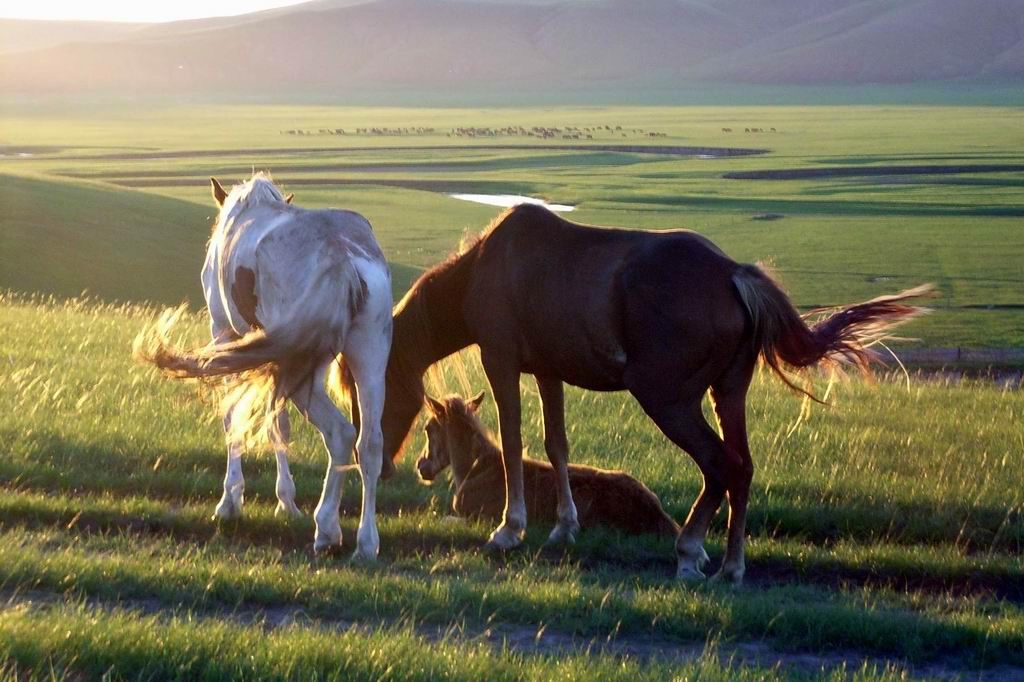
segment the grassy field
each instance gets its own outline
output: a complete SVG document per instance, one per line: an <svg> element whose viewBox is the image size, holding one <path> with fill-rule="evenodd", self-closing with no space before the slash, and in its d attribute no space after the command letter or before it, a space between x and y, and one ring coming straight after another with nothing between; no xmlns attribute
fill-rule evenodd
<svg viewBox="0 0 1024 682"><path fill-rule="evenodd" d="M365 678L539 678L693 678L858 676L868 679L981 670L992 678L1024 667L1024 529L1020 398L985 384L956 386L840 381L831 390L831 408L809 409L766 374L756 380L751 397L751 442L758 468L751 512L747 586L739 588L676 585L671 541L591 530L568 555L551 556L540 549L548 529L531 527L525 551L500 562L478 553L488 527L446 519L450 493L417 484L408 455L397 477L380 489L382 554L371 568L311 556L312 521L274 518L273 458L254 455L246 460L246 517L236 524L210 521L222 474L222 442L212 406L195 402L193 388L161 380L127 358L131 339L152 311L82 302L50 303L9 296L0 303L0 353L9 367L0 376L0 432L6 445L0 468L0 584L5 598L0 626L0 655L10 676L114 673L120 677L218 677L224 675ZM700 487L696 466L664 440L627 396L569 391L567 405L575 461L628 470L645 481L680 519ZM292 455L300 505L308 514L317 496L325 457L312 428L300 423ZM485 384L471 353L433 377L434 392L468 391ZM535 388L526 381L525 441L533 454L543 453ZM347 548L354 538L358 486L350 480L342 516ZM708 545L714 560L721 557L722 518ZM202 339L203 322L196 317L189 334ZM423 447L418 435L407 452Z"/></svg>
<svg viewBox="0 0 1024 682"><path fill-rule="evenodd" d="M198 275L214 213L207 178L236 181L265 168L304 206L344 206L370 217L393 266L396 294L499 210L449 198L448 192L521 193L575 205L574 220L649 229L688 227L706 233L739 261L769 260L802 307L847 303L931 280L939 286L935 313L905 329L924 346L1024 347L1023 131L1018 107L623 107L446 109L108 104L74 106L8 101L0 113L0 293L0 385L0 678L218 679L233 677L297 679L881 679L1024 676L1024 406L1018 393L989 384L811 379L830 407L810 406L765 373L752 386L748 417L755 463L745 587L677 585L671 541L588 530L570 553L553 555L541 548L549 528L531 526L524 551L500 560L479 553L490 527L449 519L450 492L418 484L411 463L424 441L417 433L396 476L380 489L381 558L375 567L312 556L312 518L326 458L317 434L297 416L292 459L302 520L274 517L274 461L262 453L246 458L246 517L228 524L209 520L221 489L224 457L219 419L190 387L161 380L128 358L132 338L156 310L138 302L201 304ZM627 396L569 390L565 396L573 461L625 470L644 481L680 521L700 488L697 466L668 443ZM431 391L470 394L486 386L476 357L469 351L431 376ZM524 379L524 440L533 456L543 457L539 407L533 382ZM450 135L455 128L561 127L555 138ZM812 169L826 173L797 180L726 179L726 172ZM343 505L346 553L352 550L358 507L358 482L349 480ZM764 154L710 158L669 153L676 146L760 149ZM725 518L718 518L708 541L713 565L721 559ZM355 132L372 127L434 129L402 136ZM185 325L192 340L204 341L205 323L198 314ZM903 166L941 166L924 174L904 174ZM561 138L570 125L584 132L581 140ZM483 421L494 427L493 405L487 402Z"/></svg>
<svg viewBox="0 0 1024 682"><path fill-rule="evenodd" d="M200 301L197 273L213 212L207 185L210 174L229 182L247 177L253 169L269 169L303 206L349 206L371 219L395 270L397 294L423 269L452 250L463 233L482 229L498 210L448 198L446 192L522 193L576 205L575 220L652 229L687 227L706 233L738 260L771 262L801 307L841 304L930 280L938 285L937 312L907 330L928 346L1023 346L1024 336L1021 218L1024 214L1024 134L1016 107L618 107L503 109L436 109L171 105L154 108L138 103L69 110L25 103L8 105L1 117L0 251L2 287L72 296L85 290L106 300ZM724 179L724 174L751 170L861 168L936 165L954 173L825 176L798 180ZM635 151L644 145L762 149L765 154L714 159ZM555 138L448 136L455 128L560 127ZM432 128L419 134L375 135L357 129ZM561 139L569 126L590 130L591 139ZM628 146L628 151L583 148L587 146ZM754 220L765 213L782 216L774 220ZM346 135L320 133L341 128Z"/></svg>

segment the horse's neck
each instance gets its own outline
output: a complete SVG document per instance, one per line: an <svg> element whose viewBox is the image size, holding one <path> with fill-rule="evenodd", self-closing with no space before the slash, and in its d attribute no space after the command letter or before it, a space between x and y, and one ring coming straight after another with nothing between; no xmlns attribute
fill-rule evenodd
<svg viewBox="0 0 1024 682"><path fill-rule="evenodd" d="M456 490L469 475L474 466L481 460L485 462L497 452L500 458L500 451L490 438L489 434L481 426L473 431L468 440L468 450L452 452L451 460L452 476Z"/></svg>
<svg viewBox="0 0 1024 682"><path fill-rule="evenodd" d="M475 460L471 452L459 452L453 454L451 461L452 481L454 489L458 489L466 479L472 469Z"/></svg>
<svg viewBox="0 0 1024 682"><path fill-rule="evenodd" d="M394 330L393 351L402 355L406 364L422 374L431 365L468 346L473 342L464 317L463 306L476 258L475 248L451 262L437 268L421 278L399 304L394 317Z"/></svg>
<svg viewBox="0 0 1024 682"><path fill-rule="evenodd" d="M475 247L453 260L435 268L421 277L396 307L393 316L393 337L387 372L387 397L383 421L385 456L393 458L397 456L421 408L424 397L423 376L431 365L473 343L464 319L463 304L476 259Z"/></svg>
<svg viewBox="0 0 1024 682"><path fill-rule="evenodd" d="M486 431L481 430L473 434L470 443L470 450L465 457L459 458L460 469L464 466L466 472L460 477L456 470L456 463L454 459L452 463L453 469L453 478L456 482L456 489L467 478L474 477L490 470L494 467L502 468L501 450Z"/></svg>

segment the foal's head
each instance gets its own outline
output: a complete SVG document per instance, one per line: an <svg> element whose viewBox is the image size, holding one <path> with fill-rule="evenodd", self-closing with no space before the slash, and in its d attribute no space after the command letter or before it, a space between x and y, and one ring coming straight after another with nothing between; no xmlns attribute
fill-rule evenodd
<svg viewBox="0 0 1024 682"><path fill-rule="evenodd" d="M477 439L486 435L477 414L486 394L482 392L467 402L457 395L449 396L439 401L427 395L425 399L430 415L424 429L427 441L423 453L417 461L417 469L420 479L425 482L433 481L445 468L451 465L456 486L466 477L476 458L474 445Z"/></svg>

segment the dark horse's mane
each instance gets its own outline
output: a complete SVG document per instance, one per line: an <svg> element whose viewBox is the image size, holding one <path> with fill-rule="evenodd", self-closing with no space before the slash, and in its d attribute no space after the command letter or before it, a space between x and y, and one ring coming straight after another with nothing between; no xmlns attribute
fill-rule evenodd
<svg viewBox="0 0 1024 682"><path fill-rule="evenodd" d="M428 309L431 303L425 293L435 290L452 282L463 283L468 276L474 256L484 238L484 232L467 238L461 247L448 255L445 260L426 271L418 278L394 308L396 335L415 333L419 338L433 342L437 341L437 335L442 332L433 323ZM393 349L392 362L412 366L418 359L416 351L423 349L417 344L403 344Z"/></svg>
<svg viewBox="0 0 1024 682"><path fill-rule="evenodd" d="M512 207L499 214L481 231L464 236L458 248L453 251L443 260L421 274L394 308L396 327L396 337L403 334L417 334L418 338L434 342L438 341L437 336L440 332L432 321L428 308L430 304L429 297L422 294L455 281L458 284L464 284L470 273L475 257L486 237L512 213L516 207ZM419 363L416 351L422 351L421 344L393 344L391 364L395 369L407 369L415 367Z"/></svg>
<svg viewBox="0 0 1024 682"><path fill-rule="evenodd" d="M479 250L487 235L514 211L513 207L501 213L481 232L464 237L460 246L441 262L422 273L393 309L393 338L387 372L388 400L405 404L408 411L418 413L424 399L422 375L430 364L464 346L448 350L453 344L457 345L457 330L443 322L446 313L453 313L456 298L447 294L450 289L466 286ZM338 363L339 389L349 397L354 421L358 425L359 416L352 390L352 380L342 357ZM385 470L402 455L411 430L405 429L400 443L391 443L392 458L386 457ZM386 442L384 451L390 450Z"/></svg>

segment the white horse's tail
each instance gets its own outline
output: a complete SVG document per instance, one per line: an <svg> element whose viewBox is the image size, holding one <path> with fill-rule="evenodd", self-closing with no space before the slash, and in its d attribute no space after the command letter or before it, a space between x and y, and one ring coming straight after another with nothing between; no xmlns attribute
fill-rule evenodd
<svg viewBox="0 0 1024 682"><path fill-rule="evenodd" d="M179 379L194 379L225 390L224 401L233 407L229 436L240 441L251 442L272 428L277 414L284 406L284 401L300 390L308 389L317 368L340 354L351 319L362 306L366 293L365 285L353 267L351 274L339 289L336 279L330 292L326 286L315 287L298 299L312 303L330 302L324 307L298 306L290 317L267 329L258 328L235 340L210 344L200 348L183 349L170 342L169 332L185 311L185 306L164 311L156 322L143 329L133 343L133 355L138 361L156 366L167 376Z"/></svg>

